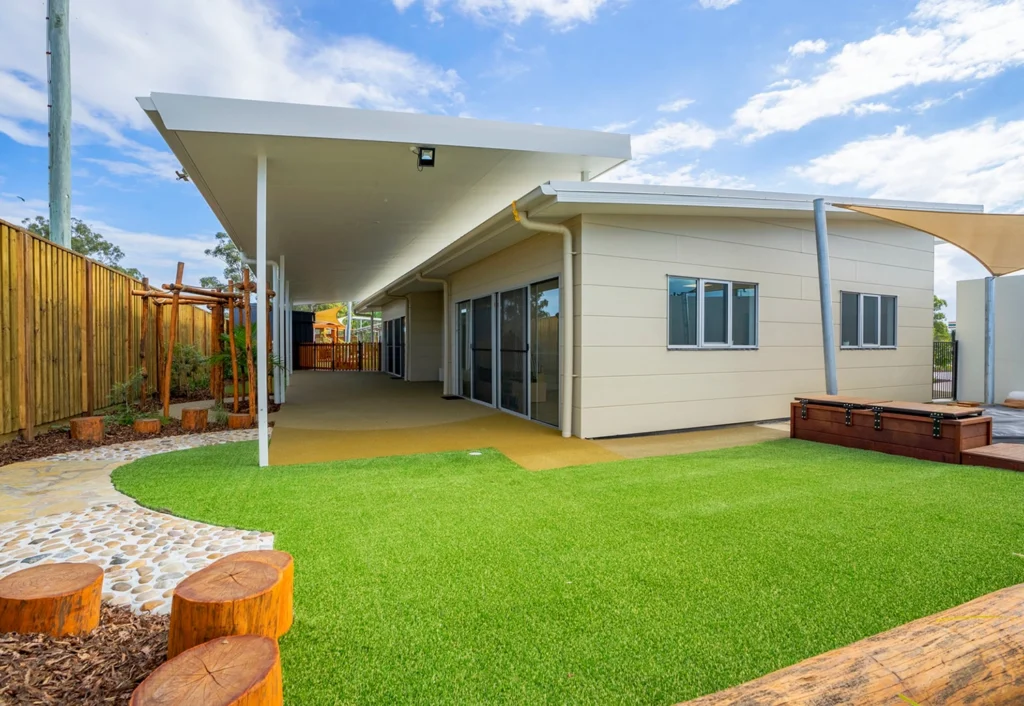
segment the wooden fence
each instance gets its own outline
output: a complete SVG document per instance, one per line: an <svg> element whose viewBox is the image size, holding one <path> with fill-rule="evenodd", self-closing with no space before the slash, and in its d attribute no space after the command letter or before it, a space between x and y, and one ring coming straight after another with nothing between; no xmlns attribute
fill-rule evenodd
<svg viewBox="0 0 1024 706"><path fill-rule="evenodd" d="M143 287L139 281L0 220L0 435L80 415L107 406L113 385L127 380L140 365L142 306L140 298L131 296L131 290ZM211 313L193 306L181 306L176 341L195 345L206 354L210 351ZM156 314L157 307L150 307L145 359L148 370L148 388L151 393L157 384L157 324L161 324L163 342L168 340L169 317ZM166 360L163 350L158 360Z"/></svg>
<svg viewBox="0 0 1024 706"><path fill-rule="evenodd" d="M296 369L303 369L345 371L380 371L380 344L359 342L343 343L306 343L297 344L298 355Z"/></svg>

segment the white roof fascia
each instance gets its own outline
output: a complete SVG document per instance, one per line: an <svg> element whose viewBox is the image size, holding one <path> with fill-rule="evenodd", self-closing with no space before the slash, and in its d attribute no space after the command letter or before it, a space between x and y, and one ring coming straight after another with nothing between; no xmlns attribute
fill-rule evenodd
<svg viewBox="0 0 1024 706"><path fill-rule="evenodd" d="M627 184L611 182L589 182L553 181L545 185L560 203L646 206L682 206L699 207L773 209L803 211L812 210L814 198L824 198L830 210L850 213L830 204L837 203L872 207L971 213L983 212L985 207L978 205L893 200L761 191Z"/></svg>
<svg viewBox="0 0 1024 706"><path fill-rule="evenodd" d="M168 131L182 131L405 143L429 146L452 146L583 155L628 160L631 156L630 135L594 131L478 120L436 115L367 110L360 109L162 93L154 93L148 98L137 99L144 110L158 111Z"/></svg>

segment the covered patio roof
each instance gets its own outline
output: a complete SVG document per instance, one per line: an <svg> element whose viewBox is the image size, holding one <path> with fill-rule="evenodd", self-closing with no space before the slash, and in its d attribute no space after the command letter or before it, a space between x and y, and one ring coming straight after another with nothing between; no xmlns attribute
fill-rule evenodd
<svg viewBox="0 0 1024 706"><path fill-rule="evenodd" d="M584 179L596 176L631 158L629 135L416 114L158 93L137 99L182 165L234 243L248 255L254 257L257 243L257 163L260 153L267 159L267 259L286 257L292 300L297 303L356 300L393 280L487 218L513 198L550 179ZM436 166L418 169L416 147L436 147Z"/></svg>

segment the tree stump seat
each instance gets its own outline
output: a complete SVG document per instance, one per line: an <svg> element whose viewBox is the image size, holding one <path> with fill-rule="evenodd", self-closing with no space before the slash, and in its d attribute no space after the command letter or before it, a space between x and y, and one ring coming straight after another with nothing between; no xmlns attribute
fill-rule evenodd
<svg viewBox="0 0 1024 706"><path fill-rule="evenodd" d="M154 418L141 418L135 420L133 423L133 428L135 432L142 434L159 434L161 427L160 419Z"/></svg>
<svg viewBox="0 0 1024 706"><path fill-rule="evenodd" d="M254 635L239 635L217 638L188 649L154 670L133 692L129 706L178 706L188 704L207 706L281 706L284 701L279 649L275 641L266 637Z"/></svg>
<svg viewBox="0 0 1024 706"><path fill-rule="evenodd" d="M99 442L103 441L104 433L104 421L102 416L91 416L89 417L79 417L70 419L70 430L72 439Z"/></svg>
<svg viewBox="0 0 1024 706"><path fill-rule="evenodd" d="M0 632L31 633L45 633L55 637L87 634L99 625L103 575L103 569L91 564L69 563L56 563L31 567L12 574L0 580Z"/></svg>
<svg viewBox="0 0 1024 706"><path fill-rule="evenodd" d="M246 429L252 427L252 419L248 413L228 413L228 429Z"/></svg>
<svg viewBox="0 0 1024 706"><path fill-rule="evenodd" d="M184 430L193 431L206 431L208 420L208 408L182 408L181 426Z"/></svg>
<svg viewBox="0 0 1024 706"><path fill-rule="evenodd" d="M173 592L168 647L168 659L172 658L190 648L215 638L233 635L260 635L273 639L277 638L282 572L268 563L253 561L225 561L212 564L180 582Z"/></svg>
<svg viewBox="0 0 1024 706"><path fill-rule="evenodd" d="M278 569L281 573L282 582L279 593L278 638L286 633L291 627L293 620L294 559L288 552L276 550L253 550L234 553L220 559L216 563L235 561L255 561L269 564Z"/></svg>

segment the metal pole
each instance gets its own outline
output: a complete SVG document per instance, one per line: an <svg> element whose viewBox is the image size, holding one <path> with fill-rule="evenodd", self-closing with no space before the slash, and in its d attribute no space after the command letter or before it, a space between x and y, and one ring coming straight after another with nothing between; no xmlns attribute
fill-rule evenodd
<svg viewBox="0 0 1024 706"><path fill-rule="evenodd" d="M345 336L345 342L350 344L351 340L352 326L353 321L352 316L352 310L353 302L349 301L347 304L346 327Z"/></svg>
<svg viewBox="0 0 1024 706"><path fill-rule="evenodd" d="M69 23L69 0L48 0L47 31L50 109L49 114L49 212L50 240L64 247L71 246L71 93Z"/></svg>
<svg viewBox="0 0 1024 706"><path fill-rule="evenodd" d="M984 387L985 405L995 405L995 300L996 296L995 287L995 277L986 277L985 282L985 307L984 311L985 321L984 348Z"/></svg>
<svg viewBox="0 0 1024 706"><path fill-rule="evenodd" d="M257 265L256 270L260 275L257 287L257 378L259 467L269 466L268 390L267 387L268 365L267 353L268 303L267 291L271 282L267 275L267 159L265 154L260 154L258 158L256 192L256 233Z"/></svg>
<svg viewBox="0 0 1024 706"><path fill-rule="evenodd" d="M832 395L838 394L838 388L834 336L829 249L824 199L818 198L813 201L819 283L819 288L825 374L826 380L826 393Z"/></svg>

